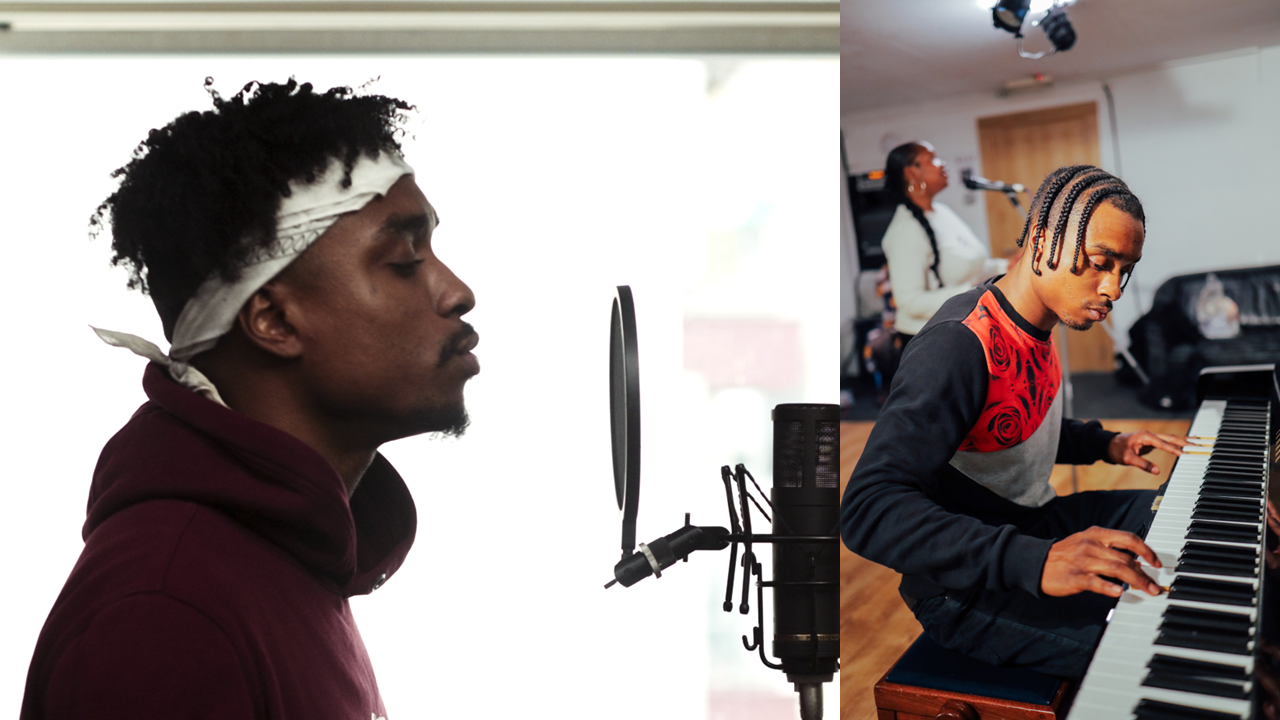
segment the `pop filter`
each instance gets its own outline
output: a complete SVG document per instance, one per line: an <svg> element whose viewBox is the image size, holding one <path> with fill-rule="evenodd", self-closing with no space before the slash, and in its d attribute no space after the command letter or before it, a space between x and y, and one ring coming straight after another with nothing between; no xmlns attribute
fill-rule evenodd
<svg viewBox="0 0 1280 720"><path fill-rule="evenodd" d="M629 286L618 286L612 308L610 352L610 401L614 482L618 506L622 516L621 548L624 559L634 551L640 475L640 412L636 326L633 300Z"/></svg>

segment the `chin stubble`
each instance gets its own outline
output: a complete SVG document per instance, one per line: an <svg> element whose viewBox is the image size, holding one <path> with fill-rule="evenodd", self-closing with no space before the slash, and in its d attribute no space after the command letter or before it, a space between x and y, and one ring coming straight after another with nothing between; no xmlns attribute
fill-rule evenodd
<svg viewBox="0 0 1280 720"><path fill-rule="evenodd" d="M456 413L452 413L453 417L448 420L446 426L436 432L439 436L447 438L459 438L464 435L470 424L470 418L465 408L458 408Z"/></svg>

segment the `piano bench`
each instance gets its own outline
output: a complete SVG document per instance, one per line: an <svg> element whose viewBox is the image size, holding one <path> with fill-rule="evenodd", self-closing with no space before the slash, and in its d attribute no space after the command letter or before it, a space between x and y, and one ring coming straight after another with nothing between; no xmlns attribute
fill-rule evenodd
<svg viewBox="0 0 1280 720"><path fill-rule="evenodd" d="M875 686L874 691L878 720L1057 720L1065 715L1063 702L1071 683L1024 668L994 667L942 647L923 633Z"/></svg>

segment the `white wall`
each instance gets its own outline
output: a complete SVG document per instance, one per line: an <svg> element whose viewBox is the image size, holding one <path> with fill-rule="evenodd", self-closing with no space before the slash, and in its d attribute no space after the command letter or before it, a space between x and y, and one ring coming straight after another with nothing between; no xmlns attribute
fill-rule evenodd
<svg viewBox="0 0 1280 720"><path fill-rule="evenodd" d="M1102 81L1054 88L1004 99L988 93L844 115L842 121L851 172L882 168L887 149L898 143L920 138L934 143L939 155L951 163L952 184L937 198L957 211L981 238L987 236L985 201L1005 202L1003 197L966 191L959 180L961 166L971 166L982 175L977 125L978 118L1091 101L1097 102L1100 158L1104 169L1120 173L1142 201L1148 218L1144 258L1112 316L1125 342L1129 326L1148 310L1159 283L1173 276L1209 270L1280 263L1280 244L1265 208L1280 192L1280 175L1275 168L1280 159L1280 47L1189 60L1105 79L1115 99L1120 168L1117 163Z"/></svg>

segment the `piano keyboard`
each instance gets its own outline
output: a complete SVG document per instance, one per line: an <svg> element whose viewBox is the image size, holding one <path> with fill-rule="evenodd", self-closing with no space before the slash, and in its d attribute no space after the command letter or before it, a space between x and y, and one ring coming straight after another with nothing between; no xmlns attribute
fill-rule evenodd
<svg viewBox="0 0 1280 720"><path fill-rule="evenodd" d="M1166 720L1238 720L1252 717L1253 652L1257 641L1261 549L1265 532L1265 494L1269 468L1270 404L1263 400L1204 400L1187 434L1209 448L1188 446L1176 464L1146 539L1164 567L1158 570L1142 564L1145 571L1171 592L1155 597L1128 588L1121 596L1073 704L1069 720L1107 719Z"/></svg>

